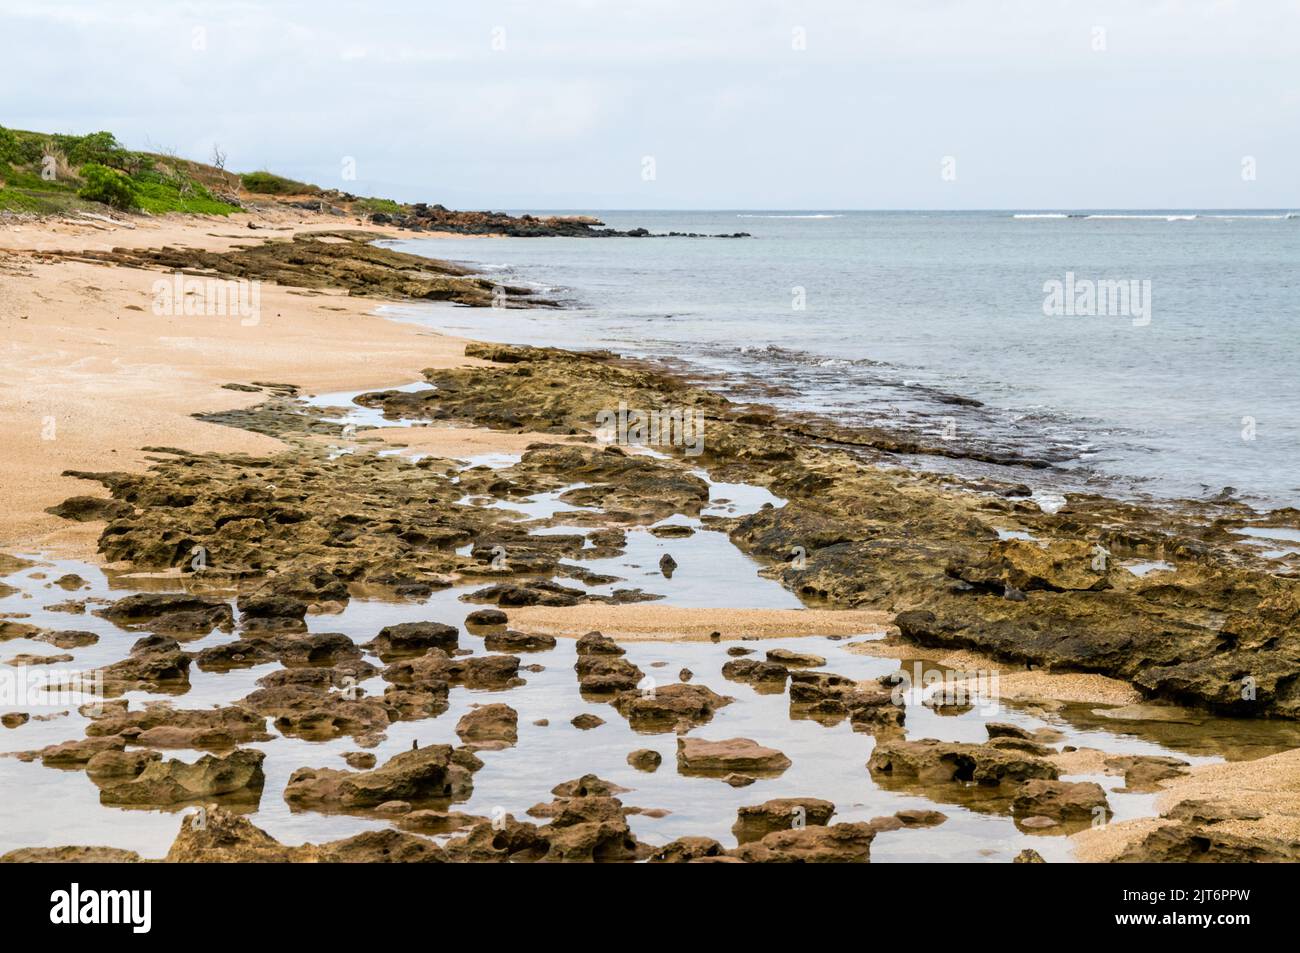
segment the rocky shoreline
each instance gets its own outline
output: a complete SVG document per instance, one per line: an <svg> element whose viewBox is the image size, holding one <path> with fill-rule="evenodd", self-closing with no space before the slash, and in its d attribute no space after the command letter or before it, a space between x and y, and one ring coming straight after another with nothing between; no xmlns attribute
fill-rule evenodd
<svg viewBox="0 0 1300 953"><path fill-rule="evenodd" d="M453 689L527 690L529 652L553 648L555 638L506 625L517 607L632 606L660 595L583 568L583 563L626 553L629 533L678 517L696 520L763 564L762 572L812 608L889 612L903 643L920 649L975 650L1006 669L1082 673L1123 680L1156 708L1182 706L1245 719L1300 717L1300 581L1241 544L1233 530L1247 525L1300 526L1294 509L1260 515L1231 500L1155 509L1083 494L1048 512L1024 484L979 482L896 467L897 453L961 454L959 449L732 402L663 368L603 354L471 343L472 366L427 368L424 388L365 392L354 404L416 427L475 427L538 438L506 466L463 466L447 458L383 453L373 431L303 402L294 383L229 382L260 402L200 419L277 438L287 449L267 457L153 446L149 472L72 471L110 494L72 497L52 511L71 521L104 521L97 545L105 562L184 581L186 593L140 594L91 611L140 636L125 657L100 669L108 697L139 690L184 697L194 672L222 673L277 662L248 695L211 710L110 702L88 714L87 737L24 753L24 758L86 771L107 805L220 804L184 824L167 860L866 861L879 834L943 823L937 810L830 824L833 803L768 801L741 809L735 849L711 838L684 837L654 848L633 836L618 786L591 775L555 787L555 800L526 812L543 823L456 813L487 753L517 741L515 710L504 704L476 708L456 725L461 745L425 745L379 762L360 751L347 770L304 768L290 776L283 798L296 809L394 819L399 828L289 848L232 811L263 796L262 751L244 746L278 734L307 740L350 738L361 748L376 745L392 725L442 716ZM761 660L728 653L721 674L737 684L789 693L791 715L846 723L877 741L865 770L884 788L919 792L1071 832L1112 817L1105 793L1094 782L1061 780L1059 738L990 725L986 742L964 745L902 736L908 712L891 685L810 670L790 651ZM500 303L501 291L466 270L368 245L374 235L328 232L219 252L120 249L65 257L122 267L175 269L378 297L447 300L474 307ZM645 672L598 632L577 640L577 687L638 730L678 734L678 773L741 785L785 773L790 759L750 738L703 740L692 732L735 701L682 674L646 696ZM1119 859L1295 859L1299 841L1276 803L1250 817L1221 792L1129 848ZM340 633L309 632L308 620L342 611L358 596L410 602L471 582L469 630L484 633L487 655L465 651L450 618L387 627L363 645ZM593 437L600 415L621 407L673 410L702 420L702 442L606 443ZM1104 765L1134 789L1187 776L1186 761L1132 758ZM728 516L709 512L712 482L760 487L783 502ZM549 495L568 510L521 523L510 507ZM237 638L194 651L186 643L216 630ZM210 751L194 764L164 757L167 748ZM522 289L504 289L507 306L539 305ZM6 620L5 639L40 636ZM355 688L369 678L383 680L379 696ZM43 859L35 847L5 859ZM55 848L58 859L76 859L78 848ZM744 637L721 626L720 642Z"/></svg>

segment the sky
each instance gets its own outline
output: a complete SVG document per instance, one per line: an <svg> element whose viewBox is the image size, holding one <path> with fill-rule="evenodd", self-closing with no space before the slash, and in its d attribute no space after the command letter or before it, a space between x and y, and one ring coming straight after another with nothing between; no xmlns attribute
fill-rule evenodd
<svg viewBox="0 0 1300 953"><path fill-rule="evenodd" d="M856 209L1293 208L1300 206L1300 0L937 0L776 2L772 0L353 0L230 2L139 0L0 0L0 126L66 132L113 131L129 147L159 149L206 161L218 143L233 171L268 169L334 189L465 208L532 209Z"/></svg>

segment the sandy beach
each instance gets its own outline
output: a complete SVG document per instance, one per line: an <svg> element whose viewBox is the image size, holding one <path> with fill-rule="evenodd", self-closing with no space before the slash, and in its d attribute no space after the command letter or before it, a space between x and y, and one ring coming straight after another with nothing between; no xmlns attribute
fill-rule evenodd
<svg viewBox="0 0 1300 953"><path fill-rule="evenodd" d="M246 327L238 316L177 316L154 314L154 285L165 273L37 258L35 252L167 247L221 249L338 225L330 215L271 216L232 215L229 221L198 217L133 222L134 227L106 225L78 226L59 221L0 226L0 269L6 289L0 307L6 377L0 385L0 435L9 451L0 460L0 481L6 496L0 548L28 551L48 550L94 560L99 523L71 524L44 511L69 496L97 492L85 483L60 476L66 470L142 470L149 464L144 446L179 446L195 452L271 453L284 447L275 439L194 419L192 414L250 406L264 397L222 388L225 383L291 382L311 393L387 387L419 380L421 368L465 366L464 342L374 315L382 301L266 285L261 290L261 320ZM400 435L427 452L468 455L516 450L528 441L518 435L429 430Z"/></svg>

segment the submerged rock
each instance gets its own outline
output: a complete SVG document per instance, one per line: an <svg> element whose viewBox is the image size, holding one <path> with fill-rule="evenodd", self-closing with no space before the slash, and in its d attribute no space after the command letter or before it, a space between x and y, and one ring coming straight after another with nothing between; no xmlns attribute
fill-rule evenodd
<svg viewBox="0 0 1300 953"><path fill-rule="evenodd" d="M663 759L659 752L651 749L637 749L626 756L627 763L638 770L648 772L653 772L659 767Z"/></svg>
<svg viewBox="0 0 1300 953"><path fill-rule="evenodd" d="M240 706L273 719L274 726L281 734L315 740L325 740L344 735L357 736L382 732L393 719L385 702L364 696L357 691L334 692L329 690L329 674L323 674L325 681L281 683L275 683L259 689L239 701Z"/></svg>
<svg viewBox="0 0 1300 953"><path fill-rule="evenodd" d="M1110 756L1103 761L1107 771L1117 771L1123 773L1126 788L1131 791L1157 790L1161 782L1185 774L1189 766L1188 762L1177 758L1162 756L1139 755Z"/></svg>
<svg viewBox="0 0 1300 953"><path fill-rule="evenodd" d="M143 860L137 852L111 847L75 846L63 846L59 847L40 847L20 848L0 855L0 863L45 863L68 864L82 863L103 864L137 863Z"/></svg>
<svg viewBox="0 0 1300 953"><path fill-rule="evenodd" d="M905 722L906 712L900 696L886 686L869 683L860 684L852 679L832 673L801 671L790 672L791 717L807 717L824 723L836 724L847 716L855 730L885 735L896 734Z"/></svg>

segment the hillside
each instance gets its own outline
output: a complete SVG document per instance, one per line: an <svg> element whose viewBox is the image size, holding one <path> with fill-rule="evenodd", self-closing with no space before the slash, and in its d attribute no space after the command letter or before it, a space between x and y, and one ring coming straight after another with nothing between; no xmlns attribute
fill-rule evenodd
<svg viewBox="0 0 1300 953"><path fill-rule="evenodd" d="M128 150L108 131L79 136L0 128L0 214L54 215L76 213L159 215L169 213L220 215L284 206L333 214L406 230L523 237L647 237L652 234L643 228L621 231L604 227L602 222L590 216L513 216L502 212L450 210L438 204L400 203L387 198L359 196L289 179L265 170L237 173L224 169L224 156L214 155L220 166L182 158L176 155ZM719 237L747 237L743 232Z"/></svg>

